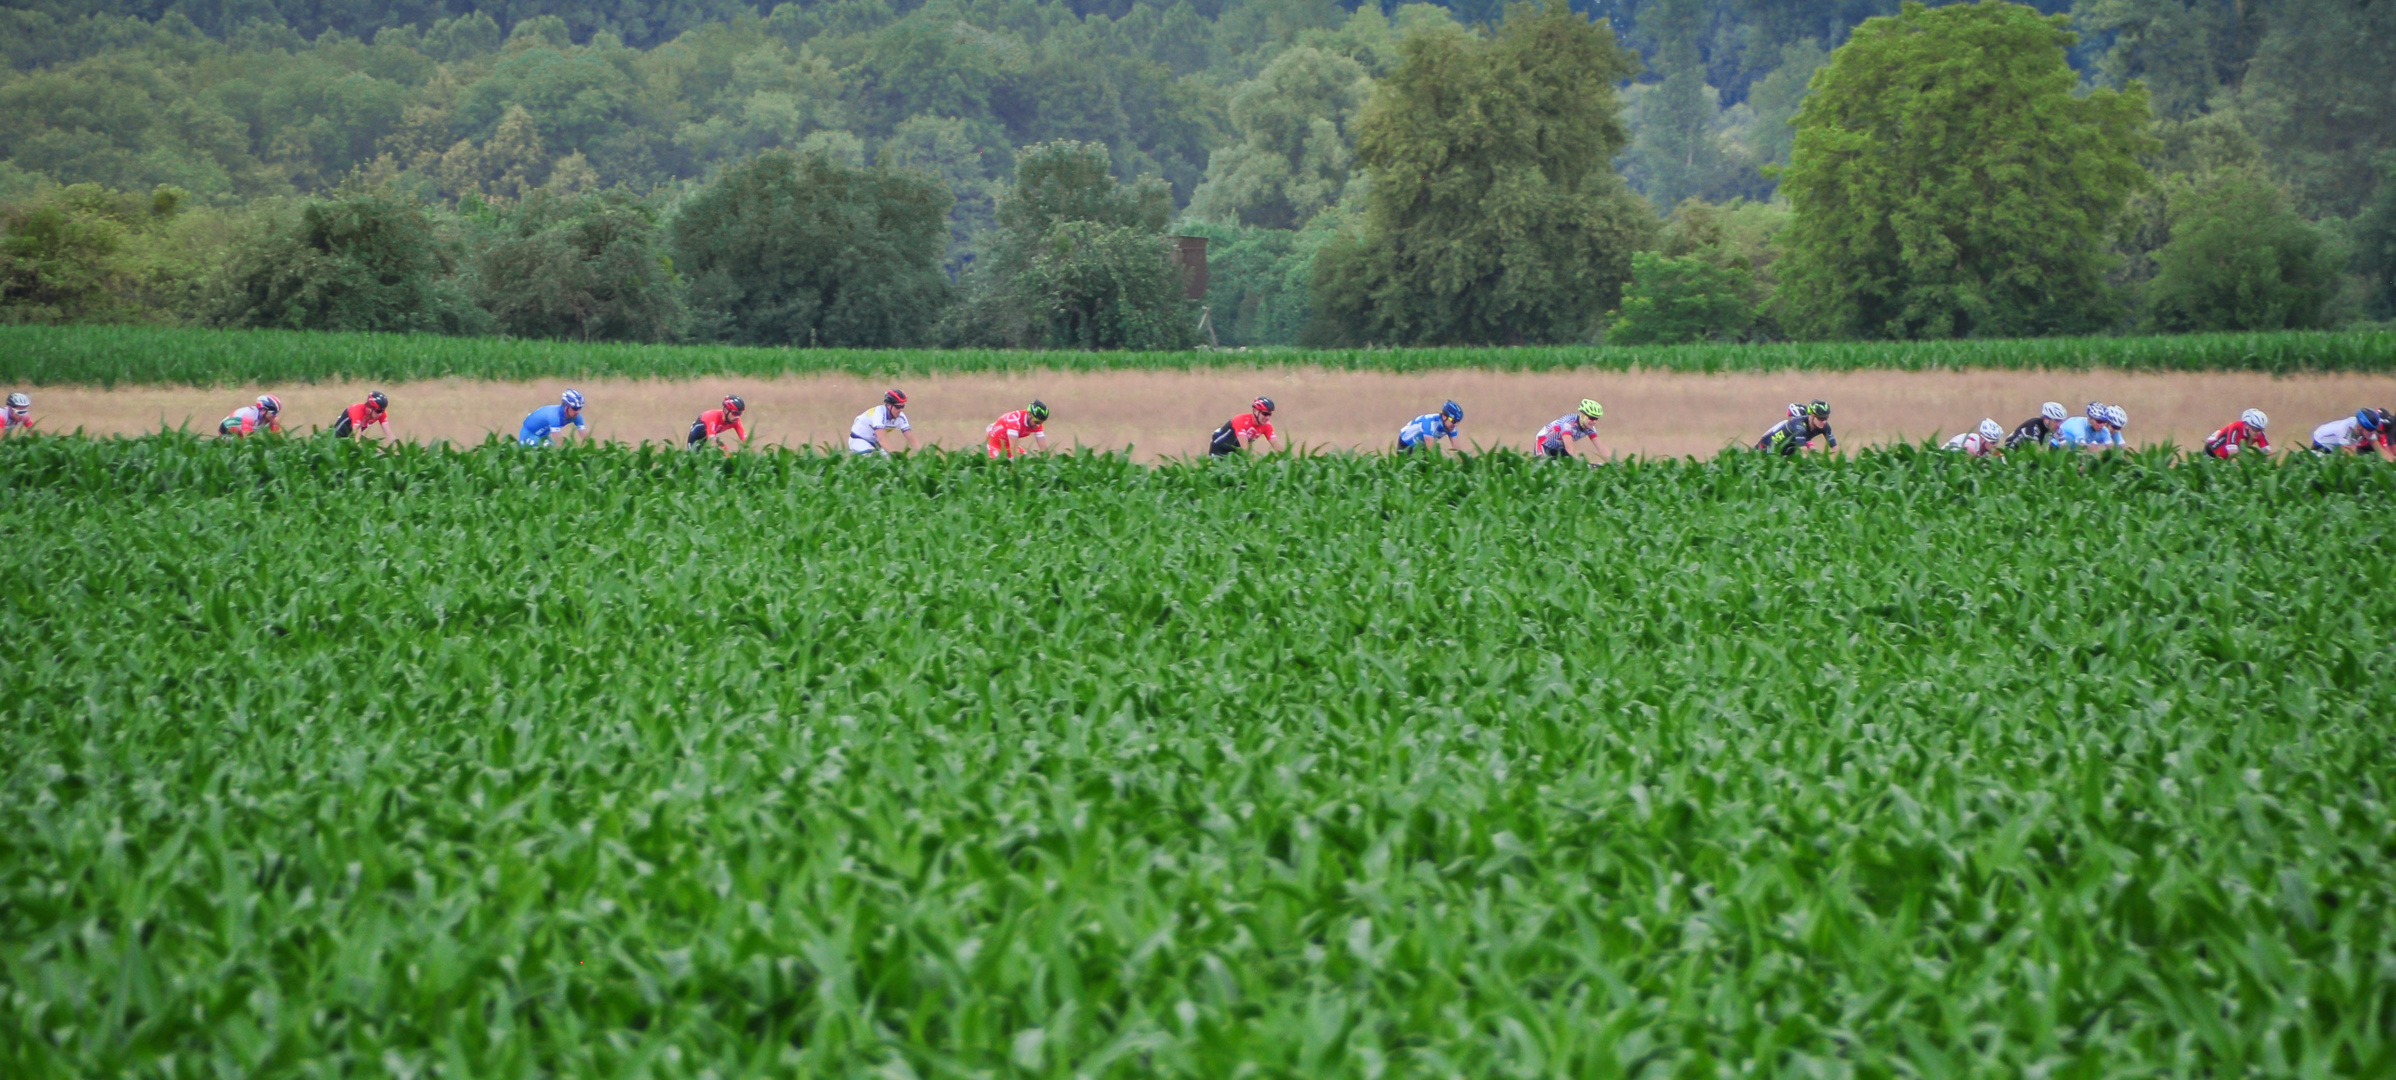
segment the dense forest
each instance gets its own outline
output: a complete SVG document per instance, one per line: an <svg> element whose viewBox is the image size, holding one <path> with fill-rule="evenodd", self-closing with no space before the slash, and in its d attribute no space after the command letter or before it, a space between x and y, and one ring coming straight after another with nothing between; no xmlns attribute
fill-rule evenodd
<svg viewBox="0 0 2396 1080"><path fill-rule="evenodd" d="M5 0L0 27L0 320L144 322L759 344L1140 347L1403 344L1937 337L2304 327L2396 316L2396 3L2370 0L2054 0L1923 7L1889 0L1613 0L1547 8L1485 0L1351 9L1334 0L841 0L763 5L721 0L571 5L545 0ZM1212 279L1205 301L1185 301L1167 252L1173 235L1208 237Z"/></svg>

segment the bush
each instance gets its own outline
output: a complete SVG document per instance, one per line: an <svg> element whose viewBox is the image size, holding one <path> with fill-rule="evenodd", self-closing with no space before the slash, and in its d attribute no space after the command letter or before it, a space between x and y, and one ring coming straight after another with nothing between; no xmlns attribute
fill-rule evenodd
<svg viewBox="0 0 2396 1080"><path fill-rule="evenodd" d="M1753 277L1741 267L1718 265L1696 256L1675 257L1643 252L1633 256L1633 281L1626 291L1620 312L1607 338L1613 344L1677 344L1737 338L1753 326L1756 317L1749 299Z"/></svg>
<svg viewBox="0 0 2396 1080"><path fill-rule="evenodd" d="M2169 331L2223 331L2301 329L2318 325L2339 287L2339 263L2321 231L2296 213L2283 189L2252 172L2234 171L2194 180L2170 193L2170 238L2156 255L2157 272L2146 288L2147 320L2154 328Z"/></svg>
<svg viewBox="0 0 2396 1080"><path fill-rule="evenodd" d="M662 235L651 210L619 194L567 196L538 192L514 214L509 232L491 244L478 259L477 297L503 332L516 336L594 340L667 341L677 336L685 320L681 282L663 248Z"/></svg>
<svg viewBox="0 0 2396 1080"><path fill-rule="evenodd" d="M237 250L211 306L209 321L222 326L317 330L460 334L487 331L490 318L472 304L454 277L457 262L453 249L438 238L432 221L421 205L386 192L349 194L310 202L270 230L262 242Z"/></svg>

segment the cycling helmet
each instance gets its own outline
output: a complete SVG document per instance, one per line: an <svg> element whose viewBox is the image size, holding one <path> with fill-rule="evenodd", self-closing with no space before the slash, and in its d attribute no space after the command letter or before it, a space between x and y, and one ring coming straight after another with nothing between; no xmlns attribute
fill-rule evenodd
<svg viewBox="0 0 2396 1080"><path fill-rule="evenodd" d="M887 391L883 398L883 404L899 409L905 407L908 401L907 395L901 390L894 388Z"/></svg>
<svg viewBox="0 0 2396 1080"><path fill-rule="evenodd" d="M376 411L383 411L388 409L388 398L382 391L371 391L367 396L367 402L373 406Z"/></svg>
<svg viewBox="0 0 2396 1080"><path fill-rule="evenodd" d="M2377 431L2381 428L2384 416L2379 410L2366 408L2359 411L2356 415L2357 423L2366 430Z"/></svg>
<svg viewBox="0 0 2396 1080"><path fill-rule="evenodd" d="M1026 410L1027 414L1034 424L1044 424L1051 414L1050 409L1043 401L1035 399Z"/></svg>
<svg viewBox="0 0 2396 1080"><path fill-rule="evenodd" d="M259 394L258 399L258 412L278 413L283 411L283 399L270 394Z"/></svg>
<svg viewBox="0 0 2396 1080"><path fill-rule="evenodd" d="M722 402L722 408L727 415L736 416L741 415L745 410L745 400L735 395L727 395Z"/></svg>
<svg viewBox="0 0 2396 1080"><path fill-rule="evenodd" d="M1805 406L1801 403L1791 402L1786 407L1786 415L1793 419L1805 416Z"/></svg>
<svg viewBox="0 0 2396 1080"><path fill-rule="evenodd" d="M2258 431L2267 430L2268 418L2261 410L2249 408L2243 411L2240 418L2241 422Z"/></svg>
<svg viewBox="0 0 2396 1080"><path fill-rule="evenodd" d="M2104 403L2096 401L2090 401L2086 407L2086 414L2089 420L2103 422L2106 418L2106 407Z"/></svg>
<svg viewBox="0 0 2396 1080"><path fill-rule="evenodd" d="M2067 411L2061 403L2052 401L2042 404L2040 411L2041 417L2050 422L2059 423L2067 418Z"/></svg>
<svg viewBox="0 0 2396 1080"><path fill-rule="evenodd" d="M1252 402L1252 410L1270 416L1275 410L1275 404L1270 397L1259 397Z"/></svg>
<svg viewBox="0 0 2396 1080"><path fill-rule="evenodd" d="M1806 411L1808 416L1816 418L1826 418L1831 414L1831 410L1826 401L1817 398L1807 406Z"/></svg>
<svg viewBox="0 0 2396 1080"><path fill-rule="evenodd" d="M585 406L585 397L576 389L566 389L561 396L561 402L565 407L579 410Z"/></svg>
<svg viewBox="0 0 2396 1080"><path fill-rule="evenodd" d="M1594 420L1601 419L1604 415L1602 405L1593 399L1583 399L1580 403L1578 409L1579 414Z"/></svg>
<svg viewBox="0 0 2396 1080"><path fill-rule="evenodd" d="M1986 418L1979 424L1978 433L1985 440L1993 441L2002 438L2004 434L2003 428L1992 418Z"/></svg>
<svg viewBox="0 0 2396 1080"><path fill-rule="evenodd" d="M2126 428L2127 420L2126 411L2123 407L2116 405L2107 405L2106 410L2106 421L2117 429Z"/></svg>
<svg viewBox="0 0 2396 1080"><path fill-rule="evenodd" d="M16 409L25 409L30 407L30 398L22 392L16 392L9 395L7 401L8 407Z"/></svg>
<svg viewBox="0 0 2396 1080"><path fill-rule="evenodd" d="M1442 417L1454 423L1460 423L1464 417L1463 409L1455 402L1451 400L1444 402L1439 413Z"/></svg>

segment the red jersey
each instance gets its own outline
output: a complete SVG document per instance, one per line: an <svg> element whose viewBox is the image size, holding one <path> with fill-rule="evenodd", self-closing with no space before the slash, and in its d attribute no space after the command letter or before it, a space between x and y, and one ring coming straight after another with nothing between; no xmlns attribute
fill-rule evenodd
<svg viewBox="0 0 2396 1080"><path fill-rule="evenodd" d="M387 410L377 410L371 402L362 402L348 407L346 414L353 429L362 430L370 424L385 422L387 418Z"/></svg>
<svg viewBox="0 0 2396 1080"><path fill-rule="evenodd" d="M1025 452L1014 448L1014 442L1043 432L1044 424L1033 422L1027 410L1016 410L1003 415L990 425L986 431L987 450L990 457L1015 456Z"/></svg>
<svg viewBox="0 0 2396 1080"><path fill-rule="evenodd" d="M718 408L703 412L698 419L704 429L704 436L711 438L726 430L731 430L740 438L745 441L748 437L744 424L738 416L727 416L725 410Z"/></svg>
<svg viewBox="0 0 2396 1080"><path fill-rule="evenodd" d="M1253 411L1235 416L1230 423L1233 434L1244 443L1250 442L1259 437L1270 439L1275 438L1275 431L1270 421L1259 421Z"/></svg>
<svg viewBox="0 0 2396 1080"><path fill-rule="evenodd" d="M2263 431L2252 427L2242 420L2232 423L2218 430L2204 441L2205 453L2217 457L2229 457L2228 447L2243 447L2250 446L2267 453L2270 449L2270 445Z"/></svg>

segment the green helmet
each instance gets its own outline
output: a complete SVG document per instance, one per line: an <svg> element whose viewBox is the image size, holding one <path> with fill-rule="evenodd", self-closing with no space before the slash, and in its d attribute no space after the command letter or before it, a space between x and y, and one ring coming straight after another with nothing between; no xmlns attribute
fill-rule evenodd
<svg viewBox="0 0 2396 1080"><path fill-rule="evenodd" d="M1026 410L1029 417L1036 424L1043 423L1050 417L1050 408L1043 402L1035 399Z"/></svg>
<svg viewBox="0 0 2396 1080"><path fill-rule="evenodd" d="M1807 406L1806 413L1809 417L1820 418L1827 418L1831 412L1830 408L1825 400L1816 399Z"/></svg>
<svg viewBox="0 0 2396 1080"><path fill-rule="evenodd" d="M1584 399L1579 403L1578 411L1580 415L1593 419L1600 419L1604 415L1602 405L1593 399Z"/></svg>

